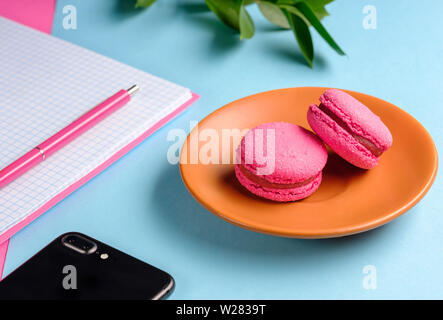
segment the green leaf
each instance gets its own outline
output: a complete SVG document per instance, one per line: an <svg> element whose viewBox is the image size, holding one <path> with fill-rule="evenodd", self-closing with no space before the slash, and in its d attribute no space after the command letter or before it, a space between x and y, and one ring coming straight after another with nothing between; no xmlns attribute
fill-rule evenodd
<svg viewBox="0 0 443 320"><path fill-rule="evenodd" d="M329 16L329 12L323 7L321 8L315 9L314 12L316 16L319 20L322 20L324 17Z"/></svg>
<svg viewBox="0 0 443 320"><path fill-rule="evenodd" d="M265 1L261 1L257 3L260 10L267 20L276 25L283 28L290 29L290 26L288 21L286 17L280 8L275 4L271 2Z"/></svg>
<svg viewBox="0 0 443 320"><path fill-rule="evenodd" d="M304 20L307 25L310 26L312 26L311 25L310 21L306 18L302 12L294 6L286 5L280 5L281 9L283 9L287 10L287 11L297 15Z"/></svg>
<svg viewBox="0 0 443 320"><path fill-rule="evenodd" d="M334 1L335 0L304 0L305 3L308 3L311 8L316 9L320 7L323 7L330 3ZM296 2L300 2L302 1L298 1Z"/></svg>
<svg viewBox="0 0 443 320"><path fill-rule="evenodd" d="M317 31L323 38L337 53L341 55L346 55L343 51L330 35L312 10L305 2L300 2L295 5L296 7Z"/></svg>
<svg viewBox="0 0 443 320"><path fill-rule="evenodd" d="M205 0L206 3L210 10L224 23L232 28L236 30L240 30L239 19L240 21L240 7L243 1L239 0Z"/></svg>
<svg viewBox="0 0 443 320"><path fill-rule="evenodd" d="M306 3L311 7L315 14L318 19L320 20L329 15L328 11L325 8L326 5L334 1L335 0L306 0L305 3Z"/></svg>
<svg viewBox="0 0 443 320"><path fill-rule="evenodd" d="M314 51L313 47L312 38L310 32L309 27L303 18L296 14L294 14L285 10L284 12L288 19L288 21L294 33L299 46L302 53L311 68L312 68L313 64Z"/></svg>
<svg viewBox="0 0 443 320"><path fill-rule="evenodd" d="M279 5L284 5L293 6L297 4L298 3L304 2L308 4L312 9L319 20L320 20L329 15L329 13L325 8L326 5L334 1L335 0L279 0L275 2Z"/></svg>
<svg viewBox="0 0 443 320"><path fill-rule="evenodd" d="M305 0L277 0L275 3L278 5L287 5L291 6L296 4L297 3L304 1Z"/></svg>
<svg viewBox="0 0 443 320"><path fill-rule="evenodd" d="M286 5L282 5L280 6L282 10L285 10L300 17L300 18L304 20L307 25L310 26L310 22L308 21L301 11L296 8L297 7Z"/></svg>
<svg viewBox="0 0 443 320"><path fill-rule="evenodd" d="M255 31L255 27L251 17L248 12L247 12L243 3L240 7L239 14L240 40L244 39L248 39L253 37Z"/></svg>
<svg viewBox="0 0 443 320"><path fill-rule="evenodd" d="M135 8L144 7L142 8L147 8L151 6L156 0L137 0L136 5L135 3Z"/></svg>
<svg viewBox="0 0 443 320"><path fill-rule="evenodd" d="M335 0L275 0L277 1L272 1L275 2L277 4L290 5L294 5L301 2L304 2L309 4L311 8L315 9L323 7L330 3L334 1Z"/></svg>

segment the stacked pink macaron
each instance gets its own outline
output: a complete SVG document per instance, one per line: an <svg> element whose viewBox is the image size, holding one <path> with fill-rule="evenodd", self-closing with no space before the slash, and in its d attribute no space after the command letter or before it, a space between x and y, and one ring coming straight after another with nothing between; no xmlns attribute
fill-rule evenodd
<svg viewBox="0 0 443 320"><path fill-rule="evenodd" d="M316 191L320 185L322 178L322 171L327 161L328 154L322 140L333 150L344 159L356 166L365 169L370 169L377 165L380 157L392 144L392 135L382 121L363 104L345 92L335 89L329 89L320 96L320 106L314 105L309 106L307 118L311 127L317 135L297 125L283 122L273 122L260 125L249 131L242 140L240 145L237 149L237 163L235 169L236 176L239 181L247 190L260 197L279 202L285 202L299 200L307 197Z"/></svg>
<svg viewBox="0 0 443 320"><path fill-rule="evenodd" d="M369 169L376 166L380 157L392 144L392 136L389 130L377 115L359 101L348 94L337 89L330 89L323 93L320 99L320 106L314 104L309 107L308 114L308 121L311 127L318 136L332 149L345 160L358 167L365 169Z"/></svg>

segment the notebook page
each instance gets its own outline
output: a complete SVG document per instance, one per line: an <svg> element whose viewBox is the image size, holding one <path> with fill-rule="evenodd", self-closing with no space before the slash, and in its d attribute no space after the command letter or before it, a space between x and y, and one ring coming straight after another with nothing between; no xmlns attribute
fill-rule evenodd
<svg viewBox="0 0 443 320"><path fill-rule="evenodd" d="M59 193L83 177L111 157L118 151L141 135L161 119L172 112L192 97L190 90L118 62L65 41L45 34L0 17L0 168L4 167L60 130L87 111L121 89L126 89L137 83L140 89L130 102L43 162L0 190L0 235L31 214Z"/></svg>

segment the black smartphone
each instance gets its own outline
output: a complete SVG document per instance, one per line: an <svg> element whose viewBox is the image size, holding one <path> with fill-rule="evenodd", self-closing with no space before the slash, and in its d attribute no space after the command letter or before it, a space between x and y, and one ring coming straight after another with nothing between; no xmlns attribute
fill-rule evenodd
<svg viewBox="0 0 443 320"><path fill-rule="evenodd" d="M0 299L59 299L63 300L116 299L157 300L164 297L172 291L174 286L174 280L169 274L81 233L71 232L61 235L0 282Z"/></svg>

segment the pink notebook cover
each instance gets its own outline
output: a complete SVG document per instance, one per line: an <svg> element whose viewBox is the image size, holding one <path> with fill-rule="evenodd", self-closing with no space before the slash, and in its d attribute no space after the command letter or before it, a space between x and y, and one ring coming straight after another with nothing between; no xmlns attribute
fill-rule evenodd
<svg viewBox="0 0 443 320"><path fill-rule="evenodd" d="M4 265L6 257L8 246L9 240L7 240L2 243L0 243L0 280L1 280L3 272Z"/></svg>
<svg viewBox="0 0 443 320"><path fill-rule="evenodd" d="M76 182L58 194L25 219L4 233L0 237L0 280L2 275L5 260L8 247L9 238L52 207L98 174L120 158L165 124L183 111L200 97L193 92L191 99L189 100L173 112L162 119L140 136L121 149L110 158L81 179ZM17 0L13 1L7 0L0 0L0 15L50 34L55 6L55 0Z"/></svg>
<svg viewBox="0 0 443 320"><path fill-rule="evenodd" d="M50 34L51 32L55 8L56 0L0 0L0 16L7 18L41 31Z"/></svg>

